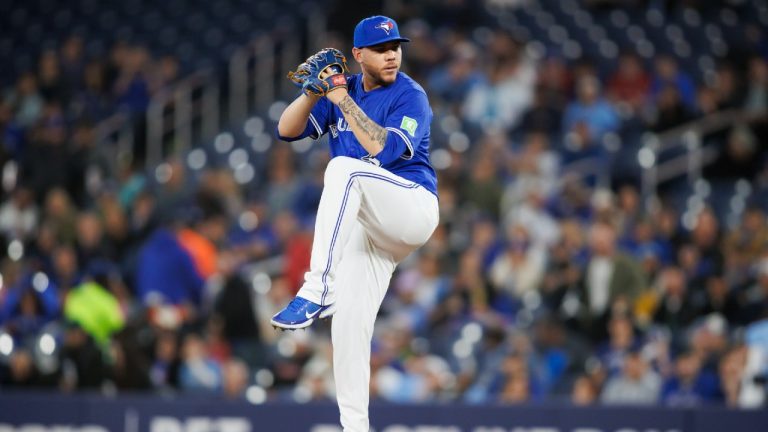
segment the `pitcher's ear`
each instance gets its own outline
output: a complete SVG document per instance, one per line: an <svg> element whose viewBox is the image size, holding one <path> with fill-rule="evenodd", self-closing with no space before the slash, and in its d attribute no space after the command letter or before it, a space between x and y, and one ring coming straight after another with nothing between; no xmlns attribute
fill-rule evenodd
<svg viewBox="0 0 768 432"><path fill-rule="evenodd" d="M354 47L352 49L352 55L356 62L361 63L362 59L362 57L363 49L362 49Z"/></svg>

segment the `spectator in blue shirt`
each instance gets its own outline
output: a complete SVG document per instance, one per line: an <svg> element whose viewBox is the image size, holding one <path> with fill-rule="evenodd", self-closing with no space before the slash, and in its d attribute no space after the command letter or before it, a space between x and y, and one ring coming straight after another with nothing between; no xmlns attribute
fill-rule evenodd
<svg viewBox="0 0 768 432"><path fill-rule="evenodd" d="M651 85L651 92L655 100L665 87L670 86L677 89L681 99L688 109L694 109L696 106L696 87L691 77L685 72L680 70L676 61L672 56L666 55L661 55L656 59L655 66L655 71Z"/></svg>
<svg viewBox="0 0 768 432"><path fill-rule="evenodd" d="M172 305L192 307L198 305L201 299L204 281L200 274L196 270L194 262L188 251L183 248L172 229L161 228L151 235L140 252L136 277L137 294L144 304L149 306L158 305Z"/></svg>
<svg viewBox="0 0 768 432"><path fill-rule="evenodd" d="M0 325L18 342L22 344L29 338L35 337L44 325L59 317L61 306L56 285L52 282L48 276L41 272L23 276L19 283L9 288L4 300L0 307Z"/></svg>
<svg viewBox="0 0 768 432"><path fill-rule="evenodd" d="M620 125L620 120L615 110L600 94L600 84L595 76L588 75L581 78L577 84L577 99L568 105L564 113L563 124L565 132L574 130L578 125L583 123L587 129L589 142L599 142L606 133L616 131Z"/></svg>
<svg viewBox="0 0 768 432"><path fill-rule="evenodd" d="M717 400L719 396L719 381L717 376L711 372L703 371L701 359L693 352L689 351L678 356L675 366L674 375L666 380L663 385L661 395L662 402L666 405L675 406L693 406Z"/></svg>

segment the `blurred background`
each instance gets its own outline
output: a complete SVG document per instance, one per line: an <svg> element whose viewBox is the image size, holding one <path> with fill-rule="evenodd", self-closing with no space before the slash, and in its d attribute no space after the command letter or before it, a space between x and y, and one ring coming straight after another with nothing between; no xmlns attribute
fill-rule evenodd
<svg viewBox="0 0 768 432"><path fill-rule="evenodd" d="M242 401L244 405L328 402L326 412L335 413L329 322L295 333L276 333L268 320L296 294L309 263L314 217L328 155L325 141L278 142L273 133L279 114L298 93L284 74L321 47L335 46L351 56L351 30L364 17L382 13L396 19L411 43L403 45L403 70L424 86L434 110L431 156L439 178L441 222L431 241L399 266L381 309L373 342L371 395L373 404L537 405L764 408L768 368L768 4L759 0L391 0L349 3L338 0L192 0L100 2L96 0L7 0L0 2L0 276L0 394L43 394L43 400L79 395L163 397L168 404L188 398ZM6 409L0 420L15 422Z"/></svg>

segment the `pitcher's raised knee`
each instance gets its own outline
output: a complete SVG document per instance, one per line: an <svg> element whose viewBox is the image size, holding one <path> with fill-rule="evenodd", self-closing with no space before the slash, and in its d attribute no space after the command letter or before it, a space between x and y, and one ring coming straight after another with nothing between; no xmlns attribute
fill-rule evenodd
<svg viewBox="0 0 768 432"><path fill-rule="evenodd" d="M324 178L326 185L335 182L341 181L345 184L353 173L361 170L361 165L366 163L350 157L343 156L339 156L331 159L327 165Z"/></svg>

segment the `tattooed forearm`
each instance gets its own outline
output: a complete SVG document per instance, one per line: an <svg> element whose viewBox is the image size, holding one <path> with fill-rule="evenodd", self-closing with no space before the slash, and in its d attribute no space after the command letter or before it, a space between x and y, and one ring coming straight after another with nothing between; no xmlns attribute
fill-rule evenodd
<svg viewBox="0 0 768 432"><path fill-rule="evenodd" d="M387 133L386 129L378 125L365 114L348 94L337 104L344 114L347 121L351 124L350 120L356 123L362 133L364 133L371 143L375 145L377 152L383 149L386 141ZM353 132L355 131L353 127ZM366 149L370 151L371 149Z"/></svg>

